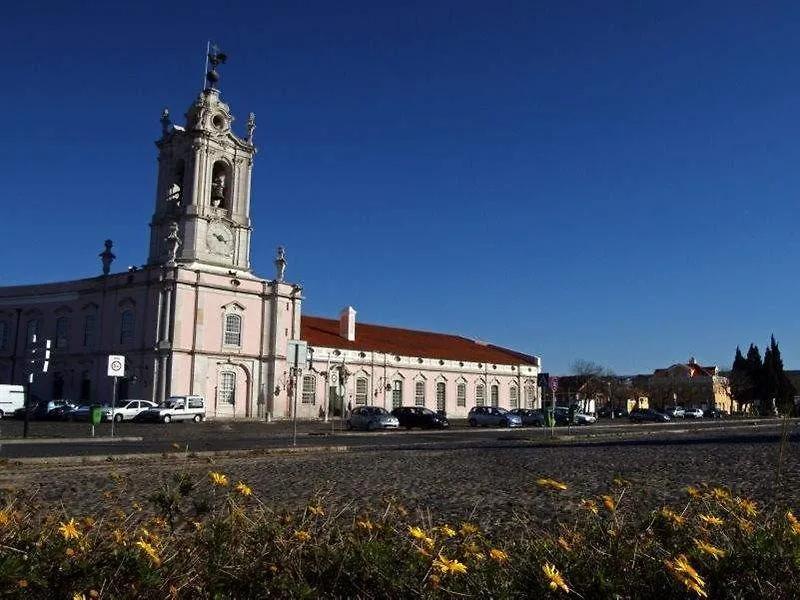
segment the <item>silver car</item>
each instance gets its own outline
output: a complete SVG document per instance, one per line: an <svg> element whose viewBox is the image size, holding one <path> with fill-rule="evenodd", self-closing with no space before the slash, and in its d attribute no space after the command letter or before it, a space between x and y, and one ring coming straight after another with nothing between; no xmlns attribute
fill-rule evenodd
<svg viewBox="0 0 800 600"><path fill-rule="evenodd" d="M485 427L489 426L496 427L522 427L522 420L520 416L512 413L506 409L494 406L475 406L469 411L468 418L469 425L473 427L481 426Z"/></svg>
<svg viewBox="0 0 800 600"><path fill-rule="evenodd" d="M386 429L396 429L400 427L398 418L389 413L386 409L376 406L359 406L351 411L346 421L346 427L348 430L357 429L369 430Z"/></svg>

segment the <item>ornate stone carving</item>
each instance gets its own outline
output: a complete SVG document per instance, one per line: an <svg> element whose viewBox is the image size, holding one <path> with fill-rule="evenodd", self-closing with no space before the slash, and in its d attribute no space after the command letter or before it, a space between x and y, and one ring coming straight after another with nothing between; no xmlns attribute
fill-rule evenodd
<svg viewBox="0 0 800 600"><path fill-rule="evenodd" d="M175 266L176 262L177 254L181 241L179 234L179 230L177 222L170 222L170 228L168 234L165 238L168 253L169 253L167 264L169 266Z"/></svg>
<svg viewBox="0 0 800 600"><path fill-rule="evenodd" d="M112 240L108 239L104 242L105 250L99 254L100 259L101 257L103 275L108 275L110 272L110 268L115 256L111 251L113 244Z"/></svg>

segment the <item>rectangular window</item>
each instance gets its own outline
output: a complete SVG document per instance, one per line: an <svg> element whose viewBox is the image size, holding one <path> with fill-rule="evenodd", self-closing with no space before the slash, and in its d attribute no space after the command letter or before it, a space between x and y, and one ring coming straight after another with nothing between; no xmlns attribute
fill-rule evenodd
<svg viewBox="0 0 800 600"><path fill-rule="evenodd" d="M482 384L478 384L476 387L476 406L485 406L485 386Z"/></svg>
<svg viewBox="0 0 800 600"><path fill-rule="evenodd" d="M25 343L26 347L30 347L33 343L38 341L37 338L39 331L39 323L38 319L32 319L27 322L26 337L26 341Z"/></svg>
<svg viewBox="0 0 800 600"><path fill-rule="evenodd" d="M236 376L234 372L226 372L228 371L220 373L220 380L218 398L219 404L235 404L235 390Z"/></svg>
<svg viewBox="0 0 800 600"><path fill-rule="evenodd" d="M415 406L425 406L425 381L416 381L415 384Z"/></svg>
<svg viewBox="0 0 800 600"><path fill-rule="evenodd" d="M56 321L56 331L55 348L60 349L64 349L68 347L69 331L69 319L66 317L59 317Z"/></svg>
<svg viewBox="0 0 800 600"><path fill-rule="evenodd" d="M446 384L443 382L437 382L436 390L437 410L440 411L446 411Z"/></svg>
<svg viewBox="0 0 800 600"><path fill-rule="evenodd" d="M356 384L355 401L356 405L367 405L368 387L368 380L365 378L359 378L356 380Z"/></svg>
<svg viewBox="0 0 800 600"><path fill-rule="evenodd" d="M515 409L519 407L518 388L513 384L509 389L509 406L511 409Z"/></svg>
<svg viewBox="0 0 800 600"><path fill-rule="evenodd" d="M465 407L467 402L467 388L466 383L459 383L457 386L457 406L461 407Z"/></svg>
<svg viewBox="0 0 800 600"><path fill-rule="evenodd" d="M491 405L495 407L499 406L499 386L495 384L491 386Z"/></svg>
<svg viewBox="0 0 800 600"><path fill-rule="evenodd" d="M126 310L121 314L120 329L120 345L129 345L133 344L134 338L134 330L135 318L132 310Z"/></svg>
<svg viewBox="0 0 800 600"><path fill-rule="evenodd" d="M242 320L240 315L232 314L228 314L225 318L224 345L228 347L241 347L241 332Z"/></svg>
<svg viewBox="0 0 800 600"><path fill-rule="evenodd" d="M535 408L535 392L533 384L527 382L524 387L524 399L526 408Z"/></svg>
<svg viewBox="0 0 800 600"><path fill-rule="evenodd" d="M392 386L392 407L395 408L402 406L403 390L403 384L402 380L394 380Z"/></svg>
<svg viewBox="0 0 800 600"><path fill-rule="evenodd" d="M95 346L96 328L96 315L86 315L84 321L83 346L91 348Z"/></svg>
<svg viewBox="0 0 800 600"><path fill-rule="evenodd" d="M316 377L312 375L304 375L302 383L302 403L316 405Z"/></svg>

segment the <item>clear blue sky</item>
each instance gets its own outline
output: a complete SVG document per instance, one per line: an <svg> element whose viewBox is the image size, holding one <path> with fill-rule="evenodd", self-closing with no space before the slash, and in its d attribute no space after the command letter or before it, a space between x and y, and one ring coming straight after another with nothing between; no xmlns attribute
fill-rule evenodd
<svg viewBox="0 0 800 600"><path fill-rule="evenodd" d="M156 147L162 108L182 116L203 83L205 43L211 38L230 56L219 84L243 134L248 111L257 114L252 210L254 271L271 278L275 246L287 246L287 279L305 285L305 313L333 317L344 304L355 305L360 321L462 334L542 356L545 370L565 374L575 359L593 360L621 374L644 373L691 357L728 368L737 345L765 345L774 331L787 368L800 368L798 301L798 232L800 67L800 2L470 1L466 0L206 2L11 2L3 13L4 129L2 151L5 260L0 286L99 275L103 239L113 238L117 270L145 263L155 191Z"/></svg>

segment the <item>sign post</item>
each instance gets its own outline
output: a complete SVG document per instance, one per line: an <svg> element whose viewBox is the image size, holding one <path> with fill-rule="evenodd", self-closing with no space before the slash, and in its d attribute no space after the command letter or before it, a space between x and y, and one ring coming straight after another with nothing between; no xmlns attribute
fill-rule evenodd
<svg viewBox="0 0 800 600"><path fill-rule="evenodd" d="M553 376L549 377L549 387L551 391L552 395L551 408L551 435L554 435L555 418L556 396L556 392L558 388L558 378Z"/></svg>
<svg viewBox="0 0 800 600"><path fill-rule="evenodd" d="M288 340L287 345L287 361L290 367L290 373L293 383L293 399L293 440L292 445L296 447L297 435L297 404L298 384L302 371L302 367L306 364L307 360L308 346L307 342L299 340Z"/></svg>
<svg viewBox="0 0 800 600"><path fill-rule="evenodd" d="M107 375L113 378L111 416L111 437L114 438L115 414L115 409L118 377L124 376L125 368L125 357L121 355L109 355L108 360L108 364Z"/></svg>

